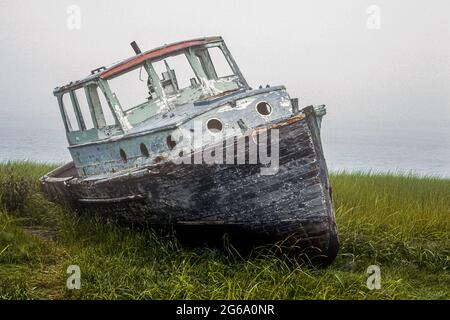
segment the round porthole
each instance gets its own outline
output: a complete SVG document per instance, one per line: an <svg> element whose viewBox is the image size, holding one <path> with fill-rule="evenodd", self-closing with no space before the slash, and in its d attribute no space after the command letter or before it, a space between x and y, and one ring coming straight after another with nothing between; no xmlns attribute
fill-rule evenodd
<svg viewBox="0 0 450 320"><path fill-rule="evenodd" d="M123 162L127 162L127 156L124 150L122 149L121 148L119 153L121 158Z"/></svg>
<svg viewBox="0 0 450 320"><path fill-rule="evenodd" d="M141 143L140 145L140 149L142 156L146 157L147 158L149 157L149 153L148 149L144 143Z"/></svg>
<svg viewBox="0 0 450 320"><path fill-rule="evenodd" d="M256 107L257 112L261 115L263 116L267 116L271 114L272 110L272 108L269 103L262 101L264 102L259 102Z"/></svg>
<svg viewBox="0 0 450 320"><path fill-rule="evenodd" d="M215 133L219 133L222 131L223 127L223 125L221 121L217 119L210 119L207 123L207 127L210 132Z"/></svg>

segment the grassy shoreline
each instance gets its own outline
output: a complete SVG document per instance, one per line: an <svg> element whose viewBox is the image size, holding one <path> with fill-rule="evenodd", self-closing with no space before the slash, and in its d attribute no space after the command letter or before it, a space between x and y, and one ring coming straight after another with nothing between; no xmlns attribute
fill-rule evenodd
<svg viewBox="0 0 450 320"><path fill-rule="evenodd" d="M0 163L0 299L450 299L449 257L450 253L450 180L433 177L398 176L386 174L340 173L331 176L341 247L337 260L327 269L318 269L290 262L283 258L264 254L247 259L213 250L204 251L183 249L171 237L163 238L155 236L151 230L136 230L91 218L80 218L67 209L46 201L38 191L38 178L55 166L28 162ZM81 269L81 290L66 290L66 270L69 265L79 265ZM366 271L369 265L378 265L381 269L381 290L369 290L366 285L368 275Z"/></svg>

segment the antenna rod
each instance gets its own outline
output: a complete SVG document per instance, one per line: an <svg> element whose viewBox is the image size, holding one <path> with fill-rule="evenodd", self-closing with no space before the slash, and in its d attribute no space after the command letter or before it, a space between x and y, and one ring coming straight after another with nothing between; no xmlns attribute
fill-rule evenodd
<svg viewBox="0 0 450 320"><path fill-rule="evenodd" d="M136 42L137 41L134 41L130 43L130 44L135 52L136 54L137 55L138 55L142 53L139 47Z"/></svg>

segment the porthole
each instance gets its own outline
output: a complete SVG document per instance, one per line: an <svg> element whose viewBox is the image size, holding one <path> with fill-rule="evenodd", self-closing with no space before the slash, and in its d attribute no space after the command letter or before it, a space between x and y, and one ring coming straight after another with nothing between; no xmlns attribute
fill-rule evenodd
<svg viewBox="0 0 450 320"><path fill-rule="evenodd" d="M222 131L223 127L223 125L221 121L217 119L210 119L207 123L207 127L210 132L215 133L219 133Z"/></svg>
<svg viewBox="0 0 450 320"><path fill-rule="evenodd" d="M264 102L259 102L256 107L256 109L259 114L263 116L267 116L271 114L272 112L272 108L269 103L262 101Z"/></svg>
<svg viewBox="0 0 450 320"><path fill-rule="evenodd" d="M148 149L144 143L141 143L140 145L140 149L142 156L146 157L147 158L149 157L149 153Z"/></svg>
<svg viewBox="0 0 450 320"><path fill-rule="evenodd" d="M166 140L166 142L170 150L174 149L177 144L175 140L174 141L171 135L169 135Z"/></svg>
<svg viewBox="0 0 450 320"><path fill-rule="evenodd" d="M124 150L122 149L120 149L120 156L123 162L127 162L127 156Z"/></svg>

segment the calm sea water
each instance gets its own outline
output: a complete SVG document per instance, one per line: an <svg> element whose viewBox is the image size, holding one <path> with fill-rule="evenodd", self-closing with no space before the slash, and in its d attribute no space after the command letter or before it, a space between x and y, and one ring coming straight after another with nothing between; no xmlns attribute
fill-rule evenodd
<svg viewBox="0 0 450 320"><path fill-rule="evenodd" d="M449 128L433 131L429 134L420 134L416 131L408 132L380 130L377 126L360 128L333 128L325 123L323 127L322 136L325 154L328 166L331 171L361 171L384 172L408 172L423 175L428 175L450 177L450 132ZM70 155L67 149L67 143L62 129L35 128L31 129L25 126L11 125L0 125L0 162L10 160L30 160L42 162L61 163L70 160Z"/></svg>

